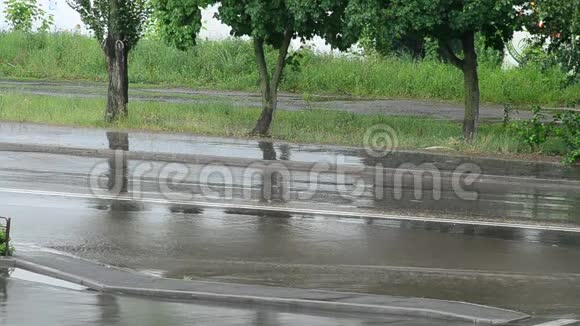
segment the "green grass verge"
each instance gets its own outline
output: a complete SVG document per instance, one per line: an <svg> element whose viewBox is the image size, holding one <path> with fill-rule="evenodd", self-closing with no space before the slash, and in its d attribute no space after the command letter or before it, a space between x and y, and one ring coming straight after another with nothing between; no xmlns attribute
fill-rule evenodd
<svg viewBox="0 0 580 326"><path fill-rule="evenodd" d="M104 100L13 94L0 95L0 120L5 121L40 123L88 127L134 129L157 131L182 132L214 136L245 137L259 116L260 109L237 107L229 103L198 104L172 104L153 102L130 102L130 113L128 118L113 125L106 124L103 120ZM395 129L400 148L409 149L417 149L435 146L444 146L461 152L501 154L528 153L530 149L506 128L498 124L482 124L478 141L472 145L465 145L461 140L461 125L457 122L424 118L376 115L370 116L343 112L315 110L296 112L278 111L273 129L273 138L290 142L362 146L368 129L377 125L388 125ZM559 144L547 144L553 148L558 148Z"/></svg>
<svg viewBox="0 0 580 326"><path fill-rule="evenodd" d="M298 67L288 67L282 89L297 92L310 99L312 94L326 94L371 97L438 99L442 100L461 101L463 96L463 79L461 73L455 68L435 60L416 61L409 58L393 57L348 58L329 55L318 55L304 50ZM137 83L222 89L257 90L258 78L251 44L241 40L203 41L191 51L183 52L166 46L163 42L152 40L143 40L132 53L130 59L130 78L133 83ZM68 33L27 35L18 33L0 33L0 78L36 78L64 80L106 81L105 61L97 42L89 38ZM566 75L557 69L541 71L538 67L531 66L505 71L495 64L482 60L480 67L482 101L490 103L536 104L547 106L563 106L580 101L580 85L565 86ZM269 50L268 59L272 64L275 60L275 53Z"/></svg>

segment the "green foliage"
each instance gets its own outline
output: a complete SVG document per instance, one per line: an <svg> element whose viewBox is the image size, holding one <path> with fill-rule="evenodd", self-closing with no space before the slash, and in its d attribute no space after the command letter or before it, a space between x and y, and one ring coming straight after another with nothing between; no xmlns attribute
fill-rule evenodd
<svg viewBox="0 0 580 326"><path fill-rule="evenodd" d="M515 110L513 104L512 104L509 102L508 102L503 105L504 109L504 113L503 122L504 127L508 127L509 126L511 122L511 118L512 114Z"/></svg>
<svg viewBox="0 0 580 326"><path fill-rule="evenodd" d="M556 114L554 121L559 127L555 131L555 135L562 139L566 147L566 152L564 160L564 163L569 164L573 164L580 159L580 113L571 111L566 111L568 112Z"/></svg>
<svg viewBox="0 0 580 326"><path fill-rule="evenodd" d="M564 1L556 0L537 0L529 4L529 19L527 23L527 28L535 37L536 51L544 51L544 45L547 44L546 51L551 54L549 63L552 64L556 63L569 74L569 82L577 82L580 78L580 0L568 0Z"/></svg>
<svg viewBox="0 0 580 326"><path fill-rule="evenodd" d="M205 7L209 4L209 0L194 0L190 1L170 0L151 0L151 5L153 9L153 15L157 29L161 37L171 44L179 49L184 50L193 47L196 43L197 36L202 26L201 7Z"/></svg>
<svg viewBox="0 0 580 326"><path fill-rule="evenodd" d="M378 36L399 37L411 33L421 37L430 37L445 42L461 39L467 33L479 33L484 37L486 46L500 50L503 49L503 41L511 38L514 31L521 29L523 21L519 18L526 0L473 0L469 1L459 0L392 0L388 1L368 0L353 0L351 7L357 8L349 10L351 22L360 29L360 23L370 21L377 29Z"/></svg>
<svg viewBox="0 0 580 326"><path fill-rule="evenodd" d="M160 31L164 38L180 49L187 49L195 45L197 35L201 27L201 13L200 8L215 4L219 4L217 17L225 24L232 28L232 36L247 36L261 40L266 44L278 49L282 46L285 35L289 31L295 36L308 39L318 35L334 40L338 38L336 28L340 27L341 18L346 0L337 1L333 0L279 0L275 1L267 0L199 0L190 1L168 0L153 0L154 16L160 27Z"/></svg>
<svg viewBox="0 0 580 326"><path fill-rule="evenodd" d="M387 1L371 0L352 0L354 5L348 7L354 10L347 10L349 20L356 30L363 31L367 23L375 27L376 40L401 40L411 36L421 41L427 38L437 41L439 49L447 61L462 71L465 79L464 85L465 103L464 138L465 142L472 142L477 134L477 122L480 103L480 85L478 75L478 59L476 35L483 36L485 47L502 51L504 42L512 38L514 31L521 29L523 23L520 18L523 14L522 7L529 0L391 0Z"/></svg>
<svg viewBox="0 0 580 326"><path fill-rule="evenodd" d="M301 69L288 69L280 89L301 93L373 97L431 99L461 102L463 97L462 76L456 69L435 59L413 60L407 57L391 56L364 58L364 59L315 53L304 48L296 58ZM180 51L155 40L142 40L130 55L130 75L132 83L141 83L216 89L257 90L259 78L255 68L255 56L250 42L236 39L219 41L202 41L194 48L187 51ZM89 38L69 33L45 34L10 33L0 33L0 78L32 78L101 81L107 81L104 58L98 44ZM563 107L580 99L580 84L562 86L565 75L557 67L541 71L531 65L505 71L498 66L483 64L480 69L482 100L488 103L522 105L540 104L544 106ZM267 62L272 66L276 60L276 51L267 48L266 54Z"/></svg>
<svg viewBox="0 0 580 326"><path fill-rule="evenodd" d="M541 44L531 44L522 52L522 59L519 65L528 65L533 66L544 71L552 68L558 65L558 61L556 57L547 52Z"/></svg>
<svg viewBox="0 0 580 326"><path fill-rule="evenodd" d="M83 22L90 27L98 41L102 42L109 34L116 34L116 39L123 40L127 49L131 49L136 45L142 36L147 25L147 20L150 14L150 8L147 0L67 0L68 4L79 13Z"/></svg>
<svg viewBox="0 0 580 326"><path fill-rule="evenodd" d="M529 121L525 121L515 124L515 129L517 133L526 144L530 146L533 151L538 151L541 145L545 143L552 134L553 130L552 125L545 122L547 117L542 112L540 106L534 106L532 109L533 114L531 119Z"/></svg>
<svg viewBox="0 0 580 326"><path fill-rule="evenodd" d="M563 163L569 165L574 164L580 157L580 113L573 111L569 111L553 114L553 121L548 121L547 117L542 113L542 109L537 106L533 108L533 117L528 121L519 122L513 124L513 128L520 138L535 151L539 151L542 145L546 144L550 139L555 138L564 145L563 159Z"/></svg>
<svg viewBox="0 0 580 326"><path fill-rule="evenodd" d="M467 146L458 141L461 134L461 125L455 122L437 119L381 115L360 115L348 112L317 110L316 103L312 103L313 109L302 111L278 111L277 116L277 126L272 132L273 138L292 142L361 146L367 130L373 126L384 124L394 126L399 137L399 144L402 148L415 149L436 146L444 146L453 148L459 151L493 153L518 153L523 144L499 124L486 124L482 127L480 140L473 145ZM252 127L260 113L260 109L241 106L237 103L203 102L182 104L151 101L132 101L130 105L129 116L113 125L114 128L182 132L219 136L240 137L247 137L247 130ZM0 120L43 123L101 128L105 126L100 110L104 100L96 99L8 94L4 96L4 104L0 104Z"/></svg>
<svg viewBox="0 0 580 326"><path fill-rule="evenodd" d="M252 0L225 0L219 1L218 18L224 23L232 28L232 35L237 37L248 36L258 39L264 40L266 44L279 48L282 46L285 30L292 27L292 20L287 7L286 1Z"/></svg>
<svg viewBox="0 0 580 326"><path fill-rule="evenodd" d="M485 38L480 34L476 34L476 51L478 55L479 64L499 67L502 63L504 58L504 49L498 49L487 46L487 42Z"/></svg>
<svg viewBox="0 0 580 326"><path fill-rule="evenodd" d="M12 30L30 33L33 31L33 26L36 22L40 24L37 32L48 32L53 24L53 16L47 14L37 2L36 0L8 0L4 2L6 7L4 11L7 21Z"/></svg>
<svg viewBox="0 0 580 326"><path fill-rule="evenodd" d="M4 255L6 248L6 236L3 230L0 230L0 256ZM9 247L8 255L11 256L15 250L13 246L11 244Z"/></svg>
<svg viewBox="0 0 580 326"><path fill-rule="evenodd" d="M315 36L319 36L334 47L343 50L348 49L360 39L360 34L348 28L346 17L352 0L286 0L289 12L293 18L293 24L297 36L303 39L310 39Z"/></svg>
<svg viewBox="0 0 580 326"><path fill-rule="evenodd" d="M0 255L3 255L5 251L6 245L4 243L0 243ZM10 245L8 253L8 256L12 256L15 250L15 248L11 245Z"/></svg>

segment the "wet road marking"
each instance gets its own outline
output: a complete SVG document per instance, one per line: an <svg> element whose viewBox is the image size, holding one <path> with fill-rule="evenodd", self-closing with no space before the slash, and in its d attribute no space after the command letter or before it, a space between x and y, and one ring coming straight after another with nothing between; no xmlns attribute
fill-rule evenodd
<svg viewBox="0 0 580 326"><path fill-rule="evenodd" d="M57 192L24 189L8 188L0 188L0 193L5 193L59 197L69 198L92 199L98 199L159 204L165 205L169 204L180 205L186 205L213 208L252 210L276 212L282 212L292 214L298 214L317 215L365 219L365 218L398 221L433 222L433 223L454 224L496 227L545 231L555 231L580 233L580 228L552 226L546 225L515 224L511 223L452 219L409 216L399 216L371 213L309 209L305 208L281 207L275 207L259 205L252 205L236 204L200 201L179 201L163 199L148 198L124 197L87 194L79 193Z"/></svg>
<svg viewBox="0 0 580 326"><path fill-rule="evenodd" d="M579 324L576 324L580 322L579 320L567 319L560 319L558 320L557 320L545 323L534 325L535 326L563 326L575 324L577 325Z"/></svg>

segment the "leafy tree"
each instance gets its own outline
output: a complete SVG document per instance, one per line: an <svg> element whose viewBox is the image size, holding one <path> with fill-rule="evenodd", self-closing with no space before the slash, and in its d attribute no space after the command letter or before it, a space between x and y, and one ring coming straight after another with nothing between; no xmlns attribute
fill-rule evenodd
<svg viewBox="0 0 580 326"><path fill-rule="evenodd" d="M263 107L262 112L252 132L257 135L268 135L277 107L277 98L279 87L282 81L284 70L289 60L289 46L293 38L310 39L317 35L323 37L330 43L338 47L345 47L349 41L341 34L347 0L221 0L219 9L218 18L232 28L232 36L248 36L252 38L260 79ZM270 46L279 52L274 68L270 71L265 56L265 46Z"/></svg>
<svg viewBox="0 0 580 326"><path fill-rule="evenodd" d="M151 4L153 11L153 15L156 32L160 34L166 41L181 50L185 50L196 45L196 38L202 26L202 21L201 8L208 6L211 1L207 0L175 1L177 0L151 0Z"/></svg>
<svg viewBox="0 0 580 326"><path fill-rule="evenodd" d="M579 78L580 74L580 0L568 0L564 1L556 0L537 0L529 4L529 11L530 19L527 28L530 33L536 36L536 44L543 48L543 44L548 44L547 49L567 71L573 79Z"/></svg>
<svg viewBox="0 0 580 326"><path fill-rule="evenodd" d="M346 0L201 0L187 1L165 0L153 0L153 6L155 10L155 16L160 26L161 33L177 47L185 49L195 45L195 38L201 26L201 14L198 8L216 4L219 5L217 17L232 29L231 34L236 37L247 36L252 38L260 79L263 107L262 113L252 132L258 135L269 135L271 125L277 106L277 96L279 87L283 77L284 69L290 59L289 49L292 39L296 37L307 39L320 35L337 45L342 42L342 37L337 31L341 23L341 18L344 13ZM278 51L278 58L274 67L270 69L266 59L265 50L268 45Z"/></svg>
<svg viewBox="0 0 580 326"><path fill-rule="evenodd" d="M476 49L476 37L478 33L485 37L486 46L497 49L503 49L504 41L511 39L513 33L523 27L524 7L528 0L351 0L349 7L349 17L350 25L359 30L365 25L371 24L376 27L377 38L395 39L410 35L435 40L447 61L461 70L464 75L465 99L465 113L463 130L464 138L468 143L476 139L479 115L480 97L478 70L478 55Z"/></svg>
<svg viewBox="0 0 580 326"><path fill-rule="evenodd" d="M38 29L39 32L48 32L53 23L53 16L47 14L37 2L36 0L8 0L4 2L6 7L4 12L6 19L12 30L17 31L21 31L27 33L32 33L34 23L39 23L40 25Z"/></svg>
<svg viewBox="0 0 580 326"><path fill-rule="evenodd" d="M128 54L136 45L142 36L145 25L150 12L147 0L67 0L70 6L79 13L83 22L91 28L97 40L101 42L102 48L107 59L109 82L107 107L105 113L105 121L111 122L128 115Z"/></svg>

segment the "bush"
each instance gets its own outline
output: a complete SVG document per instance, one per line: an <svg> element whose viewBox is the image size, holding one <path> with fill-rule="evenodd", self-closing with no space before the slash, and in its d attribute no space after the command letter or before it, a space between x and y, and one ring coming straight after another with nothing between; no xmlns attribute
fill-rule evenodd
<svg viewBox="0 0 580 326"><path fill-rule="evenodd" d="M524 121L517 123L515 129L521 140L531 147L532 151L538 151L541 145L545 143L551 135L554 129L552 125L545 122L546 116L541 111L541 107L535 105L532 109L533 114L529 121Z"/></svg>
<svg viewBox="0 0 580 326"><path fill-rule="evenodd" d="M561 70L562 74L562 88L580 82L580 51L570 49L563 46L550 52L541 45L533 44L524 51L521 64L524 66L529 66L535 68L544 73L553 69Z"/></svg>
<svg viewBox="0 0 580 326"><path fill-rule="evenodd" d="M517 122L512 125L513 129L523 142L530 146L531 150L536 152L541 151L542 145L546 144L549 140L555 140L562 144L563 148L560 154L564 156L563 163L567 165L571 165L578 161L580 157L580 113L572 111L567 111L563 113L558 113L553 115L553 120L549 121L540 107L533 107L533 117L528 121ZM542 149L545 154L547 149Z"/></svg>
<svg viewBox="0 0 580 326"><path fill-rule="evenodd" d="M0 256L3 256L5 252L6 246L6 236L4 232L5 231L0 230ZM8 254L10 257L13 253L15 249L14 248L12 245L10 245Z"/></svg>
<svg viewBox="0 0 580 326"><path fill-rule="evenodd" d="M555 133L564 143L566 147L566 152L564 160L564 163L571 165L578 161L580 157L580 113L569 111L568 112L557 114L555 117L555 123L559 125L560 127L556 129Z"/></svg>

